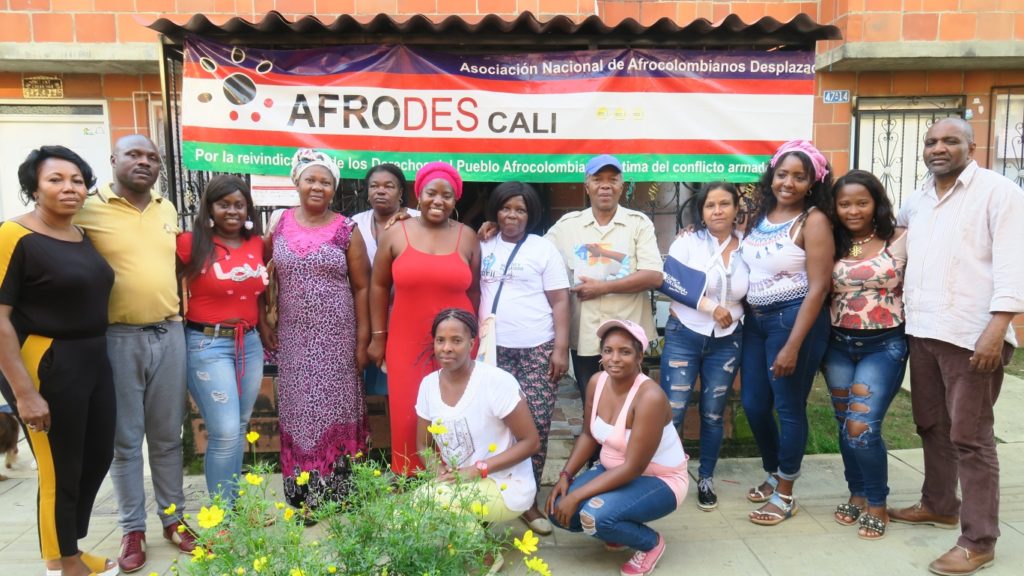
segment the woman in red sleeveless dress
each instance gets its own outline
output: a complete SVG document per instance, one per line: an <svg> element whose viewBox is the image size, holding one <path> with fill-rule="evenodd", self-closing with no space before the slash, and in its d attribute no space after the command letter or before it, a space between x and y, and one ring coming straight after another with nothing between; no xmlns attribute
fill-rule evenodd
<svg viewBox="0 0 1024 576"><path fill-rule="evenodd" d="M422 167L416 174L415 190L421 215L403 221L379 236L370 292L371 328L370 358L379 366L385 364L388 375L392 455L392 469L397 473L408 474L423 467L415 451L417 418L414 407L420 381L426 375L438 369L432 353L431 323L440 310L454 306L474 313L479 304L479 277L480 259L479 244L473 231L450 217L462 192L462 180L455 168L443 162L433 162ZM388 307L392 286L394 290L394 301L389 318Z"/></svg>

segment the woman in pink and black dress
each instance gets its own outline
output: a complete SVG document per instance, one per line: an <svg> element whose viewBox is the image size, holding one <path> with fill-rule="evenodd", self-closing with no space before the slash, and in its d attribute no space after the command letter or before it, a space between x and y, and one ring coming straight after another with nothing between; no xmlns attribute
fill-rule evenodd
<svg viewBox="0 0 1024 576"><path fill-rule="evenodd" d="M267 335L270 347L277 347L279 411L281 435L280 457L286 499L294 506L315 509L326 500L338 499L347 492L348 458L366 448L368 429L363 388L358 375L366 364L366 348L369 338L368 295L370 267L363 241L352 220L329 209L340 175L333 158L313 149L299 149L293 158L292 179L299 191L300 206L285 211L272 231L271 246L279 283L278 309L279 320L276 334Z"/></svg>

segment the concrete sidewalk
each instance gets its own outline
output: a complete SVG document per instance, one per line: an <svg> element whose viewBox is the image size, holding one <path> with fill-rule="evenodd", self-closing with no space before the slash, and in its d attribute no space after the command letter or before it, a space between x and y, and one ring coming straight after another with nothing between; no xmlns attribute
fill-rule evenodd
<svg viewBox="0 0 1024 576"><path fill-rule="evenodd" d="M759 459L727 459L720 461L715 478L721 506L710 514L698 510L693 490L679 510L652 525L667 536L668 548L656 574L766 575L789 576L810 575L927 574L927 564L954 545L959 531L891 524L884 540L873 542L858 540L856 527L843 527L832 521L832 509L847 498L839 455L816 455L805 458L804 473L795 490L800 510L792 519L772 528L756 526L746 519L753 506L744 499L747 488L763 479ZM997 408L996 436L1004 443L999 445L1001 468L1001 533L995 565L982 573L986 576L1021 574L1024 570L1024 426L1016 416L1024 409L1024 381L1007 376ZM26 447L11 479L0 483L0 576L42 576L35 526L36 482ZM618 573L618 566L628 558L628 553L608 553L596 539L556 530L554 535L542 538L538 554L548 562L553 574L588 576ZM921 450L890 451L890 503L897 506L908 505L918 500L923 471ZM116 557L121 535L116 523L116 509L108 478L98 498L89 535L81 544L96 553ZM188 560L163 541L151 499L148 534L149 565L138 574L169 574L173 559ZM196 511L205 496L204 479L197 476L185 478L190 511ZM505 573L524 573L518 556L508 553ZM510 527L517 535L525 528L518 522ZM691 476L696 474L697 462L691 462Z"/></svg>

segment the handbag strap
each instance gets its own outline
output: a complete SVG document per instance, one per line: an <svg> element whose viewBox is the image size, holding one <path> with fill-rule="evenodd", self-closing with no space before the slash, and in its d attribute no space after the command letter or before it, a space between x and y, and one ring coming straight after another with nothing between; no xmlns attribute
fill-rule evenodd
<svg viewBox="0 0 1024 576"><path fill-rule="evenodd" d="M493 301L490 313L495 314L500 296L501 294L506 275L512 262L520 248L527 238L526 233L515 245L506 263L503 274Z"/></svg>

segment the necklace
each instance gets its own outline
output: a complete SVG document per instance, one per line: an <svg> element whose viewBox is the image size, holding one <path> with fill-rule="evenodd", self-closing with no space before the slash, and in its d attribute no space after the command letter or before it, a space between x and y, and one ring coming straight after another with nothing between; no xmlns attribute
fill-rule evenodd
<svg viewBox="0 0 1024 576"><path fill-rule="evenodd" d="M864 251L862 247L864 245L871 241L875 236L875 229L873 229L871 234L863 240L857 241L852 241L852 246L849 253L851 257L857 258L861 257Z"/></svg>

